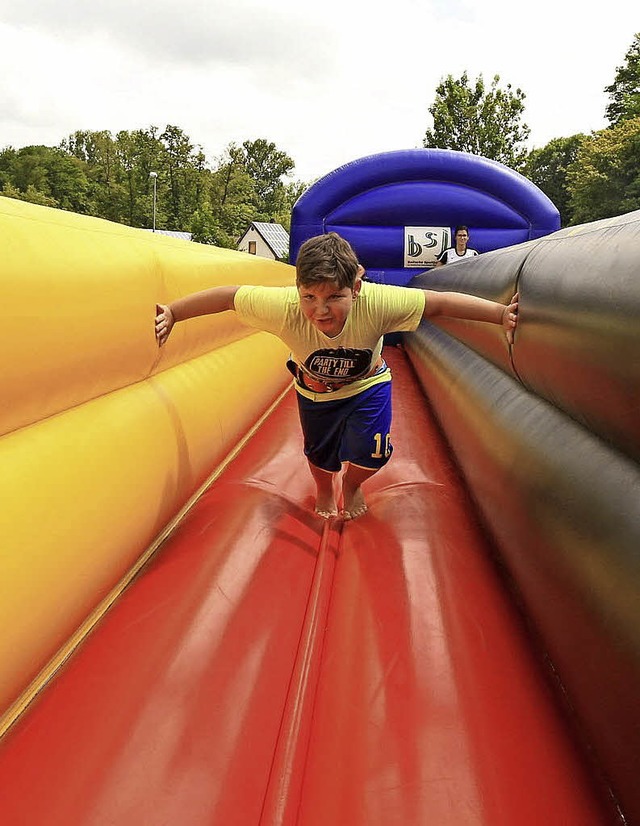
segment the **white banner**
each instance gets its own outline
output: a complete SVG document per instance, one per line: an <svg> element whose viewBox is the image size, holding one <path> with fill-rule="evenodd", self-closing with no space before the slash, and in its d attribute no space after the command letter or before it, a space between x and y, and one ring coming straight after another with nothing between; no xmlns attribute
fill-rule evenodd
<svg viewBox="0 0 640 826"><path fill-rule="evenodd" d="M404 258L404 267L409 268L422 268L433 267L439 254L450 245L450 227L405 227Z"/></svg>

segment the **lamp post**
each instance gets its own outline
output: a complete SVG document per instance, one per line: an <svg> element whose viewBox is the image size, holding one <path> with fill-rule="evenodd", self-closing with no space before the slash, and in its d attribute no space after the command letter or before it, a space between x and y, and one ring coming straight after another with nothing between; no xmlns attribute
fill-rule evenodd
<svg viewBox="0 0 640 826"><path fill-rule="evenodd" d="M156 206L157 184L157 172L153 171L149 173L149 177L153 180L153 231L155 234L156 226Z"/></svg>

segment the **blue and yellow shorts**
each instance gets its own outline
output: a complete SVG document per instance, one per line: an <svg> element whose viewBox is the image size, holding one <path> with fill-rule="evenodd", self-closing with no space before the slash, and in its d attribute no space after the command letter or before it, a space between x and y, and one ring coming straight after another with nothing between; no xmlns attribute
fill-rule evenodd
<svg viewBox="0 0 640 826"><path fill-rule="evenodd" d="M393 450L390 440L390 431L392 414L391 399L391 382L387 381L375 385L350 398L315 402L297 394L300 419L304 438L304 453L312 464L327 471L335 472L340 470L343 462L349 462L355 465L373 470L379 469L387 463Z"/></svg>

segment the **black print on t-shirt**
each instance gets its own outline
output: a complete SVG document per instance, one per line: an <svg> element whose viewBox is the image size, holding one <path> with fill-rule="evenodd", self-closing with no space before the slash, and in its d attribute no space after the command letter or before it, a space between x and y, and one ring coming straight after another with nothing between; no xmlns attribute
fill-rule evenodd
<svg viewBox="0 0 640 826"><path fill-rule="evenodd" d="M369 349L341 348L334 349L324 349L313 352L307 359L304 366L310 374L320 379L346 380L351 379L356 379L366 374L370 368L373 351Z"/></svg>

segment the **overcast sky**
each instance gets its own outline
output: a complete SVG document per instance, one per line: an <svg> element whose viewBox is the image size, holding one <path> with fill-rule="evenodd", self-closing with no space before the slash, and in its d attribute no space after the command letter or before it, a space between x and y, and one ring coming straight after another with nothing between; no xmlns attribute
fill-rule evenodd
<svg viewBox="0 0 640 826"><path fill-rule="evenodd" d="M481 0L396 0L379 4L369 0L325 0L320 4L297 0L0 0L0 148L42 144L53 146L77 129L118 131L176 124L215 162L229 143L265 137L290 155L296 163L293 178L309 182L350 161L379 152L421 146L438 82L449 74L457 78L466 70L471 80L482 74L488 87L494 75L526 92L524 121L532 128L529 148L543 146L553 138L604 128L605 92L640 27L639 0L609 0L592 8L581 0Z"/></svg>

